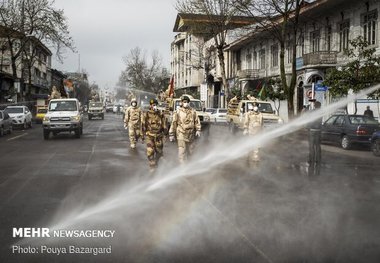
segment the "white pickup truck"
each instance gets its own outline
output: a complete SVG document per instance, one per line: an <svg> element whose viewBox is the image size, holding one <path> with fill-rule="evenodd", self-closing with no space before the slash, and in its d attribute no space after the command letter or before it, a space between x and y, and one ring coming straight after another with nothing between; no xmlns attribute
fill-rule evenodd
<svg viewBox="0 0 380 263"><path fill-rule="evenodd" d="M61 132L69 132L74 131L76 137L79 139L83 132L83 115L80 107L80 103L77 99L73 98L68 98L64 99L51 99L48 106L48 110L43 120L43 135L45 140L49 139L50 131L55 135Z"/></svg>
<svg viewBox="0 0 380 263"><path fill-rule="evenodd" d="M249 105L256 103L260 111L263 115L264 124L264 128L277 126L283 123L283 120L277 115L275 113L270 103L266 101L254 100L237 100L229 102L228 109L226 117L230 132L233 134L239 130L243 130L244 126L245 115L248 111Z"/></svg>

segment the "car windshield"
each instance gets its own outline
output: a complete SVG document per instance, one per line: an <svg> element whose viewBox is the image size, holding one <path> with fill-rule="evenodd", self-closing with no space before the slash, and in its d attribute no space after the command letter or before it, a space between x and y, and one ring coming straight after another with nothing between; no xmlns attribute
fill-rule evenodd
<svg viewBox="0 0 380 263"><path fill-rule="evenodd" d="M9 107L11 108L6 108L5 111L9 113L23 113L23 108L19 107Z"/></svg>
<svg viewBox="0 0 380 263"><path fill-rule="evenodd" d="M90 107L101 107L104 105L100 102L92 102L94 103L90 103Z"/></svg>
<svg viewBox="0 0 380 263"><path fill-rule="evenodd" d="M54 101L50 103L49 108L50 111L76 111L77 109L76 102L74 101Z"/></svg>
<svg viewBox="0 0 380 263"><path fill-rule="evenodd" d="M38 108L37 113L46 113L47 111L47 109L39 109Z"/></svg>
<svg viewBox="0 0 380 263"><path fill-rule="evenodd" d="M190 103L190 107L196 110L197 111L202 111L202 105L201 101L193 100L191 100ZM177 109L180 105L181 102L180 101L176 101L175 105L175 109Z"/></svg>
<svg viewBox="0 0 380 263"><path fill-rule="evenodd" d="M268 113L272 114L273 112L273 111L272 107L270 103L257 103L258 107L260 112L264 113ZM253 102L247 102L248 105L253 105ZM248 109L252 107L250 106L248 106Z"/></svg>
<svg viewBox="0 0 380 263"><path fill-rule="evenodd" d="M375 119L362 115L364 116L350 116L349 119L351 124L378 124L378 123Z"/></svg>

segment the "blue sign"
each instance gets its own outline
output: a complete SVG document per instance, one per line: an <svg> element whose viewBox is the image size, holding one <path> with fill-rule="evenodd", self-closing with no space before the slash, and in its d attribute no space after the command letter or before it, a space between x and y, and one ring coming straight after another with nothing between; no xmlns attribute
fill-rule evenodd
<svg viewBox="0 0 380 263"><path fill-rule="evenodd" d="M322 81L319 81L315 84L314 89L316 91L327 91L328 89L328 87L323 85L322 86Z"/></svg>
<svg viewBox="0 0 380 263"><path fill-rule="evenodd" d="M302 68L304 64L303 61L303 57L300 57L296 58L296 70L298 70Z"/></svg>

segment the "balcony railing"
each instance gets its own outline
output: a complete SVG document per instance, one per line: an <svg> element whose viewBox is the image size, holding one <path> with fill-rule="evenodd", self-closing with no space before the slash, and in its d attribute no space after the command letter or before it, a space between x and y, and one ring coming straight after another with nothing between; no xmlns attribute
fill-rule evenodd
<svg viewBox="0 0 380 263"><path fill-rule="evenodd" d="M259 70L257 69L247 69L243 70L239 70L238 72L238 76L239 78L243 78L258 79L259 77Z"/></svg>
<svg viewBox="0 0 380 263"><path fill-rule="evenodd" d="M303 64L304 66L311 65L332 64L336 64L337 62L337 52L335 51L320 51L318 52L306 54L303 55Z"/></svg>

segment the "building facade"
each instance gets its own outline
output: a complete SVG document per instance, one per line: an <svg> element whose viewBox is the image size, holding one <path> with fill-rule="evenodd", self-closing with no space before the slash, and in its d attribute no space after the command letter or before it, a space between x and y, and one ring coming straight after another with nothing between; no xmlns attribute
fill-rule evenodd
<svg viewBox="0 0 380 263"><path fill-rule="evenodd" d="M379 27L378 14L380 7L380 0L316 0L305 5L299 19L300 25L296 41L296 60L297 82L295 90L294 104L295 114L299 113L304 105L308 105L308 101L311 95L325 104L329 102L330 97L327 88L321 85L325 77L328 68L341 66L349 62L349 58L343 53L349 46L349 41L361 36L369 43L371 48L377 49L375 55L380 55L379 38ZM230 87L238 88L243 95L252 92L269 79L280 78L280 47L278 41L266 30L258 30L254 33L230 42L225 50L225 58L226 72ZM292 39L289 38L285 45L285 71L290 80L292 63ZM212 73L214 78L212 86L217 85L220 73L219 64L215 56L216 65ZM172 72L176 74L183 74L180 67L172 67ZM206 40L206 46L210 46L212 40ZM189 32L186 39L190 39ZM288 112L283 107L283 112ZM219 90L223 90L222 86Z"/></svg>
<svg viewBox="0 0 380 263"><path fill-rule="evenodd" d="M297 37L296 65L297 75L297 86L295 90L294 107L297 115L312 96L324 103L329 103L329 96L327 87L320 85L325 78L327 69L331 67L339 67L349 62L349 58L344 54L344 50L349 48L349 41L361 36L370 43L370 48L376 48L376 55L380 55L379 40L378 11L380 7L379 1L331 0L321 0L313 2L305 12L301 13L299 33ZM250 39L239 40L232 43L226 51L231 59L227 61L229 78L237 81L242 93L249 93L269 78L276 78L280 77L279 52L279 42L274 38L269 36L267 32L263 31L255 34ZM291 39L288 40L285 52L285 68L286 74L291 74L292 58L292 52Z"/></svg>

